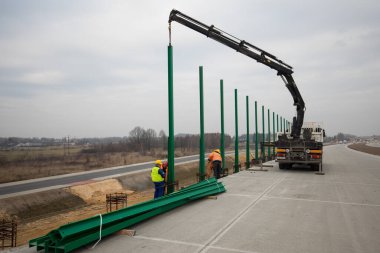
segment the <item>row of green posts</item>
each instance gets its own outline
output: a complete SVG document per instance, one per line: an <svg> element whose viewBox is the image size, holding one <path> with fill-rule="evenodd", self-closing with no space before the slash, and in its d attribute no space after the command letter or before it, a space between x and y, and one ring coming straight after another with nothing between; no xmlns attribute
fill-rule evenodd
<svg viewBox="0 0 380 253"><path fill-rule="evenodd" d="M226 191L223 183L219 182L215 178L205 179L205 154L204 131L203 83L203 66L199 67L200 116L200 145L199 168L200 182L184 188L176 192L174 190L175 173L174 172L174 118L173 95L173 57L172 46L168 45L168 81L169 125L168 158L169 165L168 180L168 194L160 198L148 201L112 212L95 216L90 218L67 224L49 232L47 235L30 240L29 247L35 247L39 250L67 253L90 243L96 244L104 237L148 219L197 199L212 195L218 194ZM270 111L268 108L268 134L265 135L265 127L264 106L262 106L262 142L265 142L265 136L267 137L267 143L276 138L275 119L277 119L277 132L287 131L291 124L284 118L273 112L273 119L272 123L273 129L273 137L271 140L270 115ZM220 145L221 155L223 159L222 167L226 169L225 158L224 133L224 101L223 80L220 81L221 134ZM235 89L235 150L234 173L239 172L239 148L237 89ZM247 135L246 142L246 167L249 168L251 164L250 156L249 119L249 97L246 96ZM259 144L258 132L257 101L255 101L255 162L259 160L258 149ZM267 152L268 157L275 153L269 146ZM262 150L261 158L265 157L265 150Z"/></svg>
<svg viewBox="0 0 380 253"><path fill-rule="evenodd" d="M172 176L168 180L168 185L174 185L174 112L173 89L173 49L170 43L168 47L168 90L169 126L168 160L169 162L169 176ZM249 109L249 97L246 95L246 122L247 126L246 139L246 168L250 167L252 162L258 163L260 160L264 161L273 158L275 151L273 145L267 147L267 154L265 149L261 150L261 157L259 157L259 141L258 122L257 101L255 101L255 152L254 159L251 160L250 146ZM272 111L272 130L271 127L271 117L270 110L267 109L268 134L265 133L265 112L264 105L262 105L262 130L261 143L266 142L268 143L276 141L276 133L285 131L287 132L291 127L291 123L283 117ZM204 180L205 176L205 154L204 131L204 115L203 82L203 67L199 66L199 84L200 106L200 138L199 169L200 181ZM223 163L222 165L223 171L226 167L225 161L224 128L224 99L223 80L220 80L220 100L221 122L220 149ZM235 155L233 172L235 173L239 172L239 143L238 120L238 100L237 89L234 90L235 100ZM171 188L168 192L171 192L175 189Z"/></svg>

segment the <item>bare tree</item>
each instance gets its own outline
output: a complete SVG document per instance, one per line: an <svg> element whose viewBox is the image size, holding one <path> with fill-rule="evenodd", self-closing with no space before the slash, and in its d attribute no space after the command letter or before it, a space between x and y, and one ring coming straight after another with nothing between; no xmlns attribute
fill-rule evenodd
<svg viewBox="0 0 380 253"><path fill-rule="evenodd" d="M159 139L161 148L164 150L168 149L167 148L168 138L164 131L165 130L160 130L159 135Z"/></svg>
<svg viewBox="0 0 380 253"><path fill-rule="evenodd" d="M157 136L157 135L154 129L153 129L150 128L145 131L145 144L146 150L150 150L156 146L155 144Z"/></svg>
<svg viewBox="0 0 380 253"><path fill-rule="evenodd" d="M134 150L137 151L144 152L143 141L146 134L144 129L141 127L137 126L137 127L130 131L129 136L130 142Z"/></svg>

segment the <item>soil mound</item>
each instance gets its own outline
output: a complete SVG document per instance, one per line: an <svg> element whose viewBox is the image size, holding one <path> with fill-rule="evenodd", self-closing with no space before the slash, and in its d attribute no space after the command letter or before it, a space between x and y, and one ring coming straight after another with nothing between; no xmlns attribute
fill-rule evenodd
<svg viewBox="0 0 380 253"><path fill-rule="evenodd" d="M62 189L56 189L43 192L34 193L20 196L12 197L4 199L0 199L0 203L1 211L9 215L16 216L22 219L26 219L39 217L59 211L85 205L87 203L80 198Z"/></svg>
<svg viewBox="0 0 380 253"><path fill-rule="evenodd" d="M121 184L117 179L107 179L109 180L97 181L89 182L87 181L82 184L77 185L64 189L68 192L74 195L79 197L87 203L90 204L102 202L104 203L106 194L114 193L117 192L121 192L129 194L133 193L133 191L125 190Z"/></svg>
<svg viewBox="0 0 380 253"><path fill-rule="evenodd" d="M370 146L366 145L366 143L355 143L347 146L350 148L359 151L367 153L374 155L376 155L380 156L380 147Z"/></svg>

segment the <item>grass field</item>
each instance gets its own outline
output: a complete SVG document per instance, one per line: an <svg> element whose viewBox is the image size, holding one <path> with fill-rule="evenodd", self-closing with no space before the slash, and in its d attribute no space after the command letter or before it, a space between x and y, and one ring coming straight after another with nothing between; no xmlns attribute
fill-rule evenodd
<svg viewBox="0 0 380 253"><path fill-rule="evenodd" d="M135 152L119 152L105 153L101 152L95 153L82 153L83 147L70 147L70 151L64 151L63 147L46 147L42 148L27 148L12 150L0 150L0 183L16 181L71 173L91 170L101 168L124 165L154 160L159 158L162 159L166 156L164 153L155 151L153 152L147 152L143 155Z"/></svg>

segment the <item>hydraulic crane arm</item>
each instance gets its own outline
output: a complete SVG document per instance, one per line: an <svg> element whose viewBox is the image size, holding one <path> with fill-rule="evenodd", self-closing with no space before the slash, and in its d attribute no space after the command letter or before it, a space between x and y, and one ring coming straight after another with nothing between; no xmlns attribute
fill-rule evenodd
<svg viewBox="0 0 380 253"><path fill-rule="evenodd" d="M293 117L293 126L291 132L291 136L294 138L299 138L303 122L305 108L305 104L292 76L293 71L291 66L278 59L271 54L243 40L241 40L219 29L212 25L208 26L178 11L173 9L170 14L169 19L169 32L171 32L171 22L175 21L196 31L221 43L269 67L277 71L285 83L286 86L292 95L297 112L297 117Z"/></svg>

